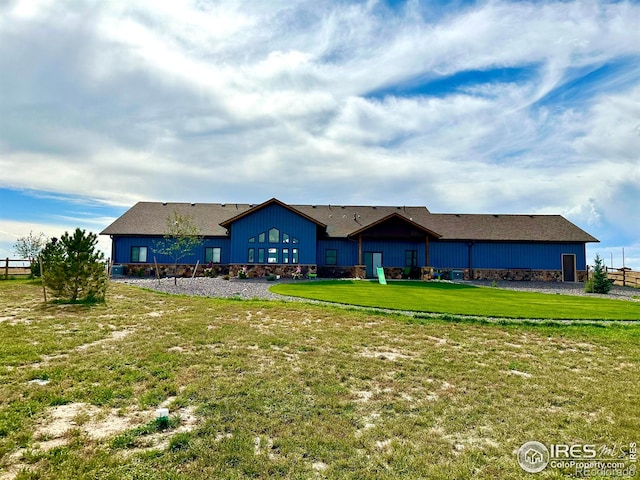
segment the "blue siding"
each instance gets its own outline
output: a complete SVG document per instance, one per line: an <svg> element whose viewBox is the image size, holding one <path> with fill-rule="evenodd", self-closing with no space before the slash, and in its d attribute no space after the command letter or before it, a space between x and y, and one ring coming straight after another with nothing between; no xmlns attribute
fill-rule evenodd
<svg viewBox="0 0 640 480"><path fill-rule="evenodd" d="M472 267L484 269L509 269L524 268L538 270L562 270L562 254L576 254L576 268L584 271L586 267L585 248L583 243L522 243L500 242L476 242L472 248ZM446 242L432 241L430 245L430 262L434 268L469 268L469 247L467 242Z"/></svg>
<svg viewBox="0 0 640 480"><path fill-rule="evenodd" d="M249 248L256 248L256 262L257 260L257 249L278 248L280 253L282 248L298 248L299 252L299 264L316 264L316 248L317 228L316 224L297 214L277 204L271 204L251 214L237 220L231 226L231 250L230 263L248 263L247 254ZM268 242L268 230L275 227L280 230L280 242L276 244ZM287 233L290 237L290 242L286 244L282 243L282 233ZM258 243L258 235L264 232L266 237L264 243ZM249 237L255 237L255 243L248 243ZM293 236L299 240L298 244L293 243Z"/></svg>
<svg viewBox="0 0 640 480"><path fill-rule="evenodd" d="M405 267L405 250L416 250L418 258L417 266L425 266L425 242L396 241L388 240L363 240L362 248L363 254L366 252L382 252L382 265L385 267ZM355 258L353 263L357 262L357 253Z"/></svg>
<svg viewBox="0 0 640 480"><path fill-rule="evenodd" d="M329 240L319 240L317 244L317 264L320 266L325 266L326 249L333 249L337 250L337 266L352 266L357 264L358 254L358 242L356 241L344 239L333 239Z"/></svg>
<svg viewBox="0 0 640 480"><path fill-rule="evenodd" d="M113 237L113 243L115 250L115 257L113 261L118 264L120 263L124 264L131 263L131 248L135 246L148 248L148 254L147 263L154 264L154 255L158 264L167 264L175 262L170 256L158 254L154 250L157 244L163 237ZM229 263L230 255L230 240L227 238L207 238L200 247L196 249L192 255L185 257L178 262L182 264L196 264L198 259L202 265L205 259L205 248L210 247L217 247L221 248L221 264Z"/></svg>

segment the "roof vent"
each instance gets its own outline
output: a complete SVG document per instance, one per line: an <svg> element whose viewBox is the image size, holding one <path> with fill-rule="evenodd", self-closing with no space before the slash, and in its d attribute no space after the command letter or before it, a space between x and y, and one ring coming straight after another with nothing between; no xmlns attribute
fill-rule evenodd
<svg viewBox="0 0 640 480"><path fill-rule="evenodd" d="M191 206L195 206L195 203L193 202L192 201Z"/></svg>
<svg viewBox="0 0 640 480"><path fill-rule="evenodd" d="M377 209L377 206L372 206L372 209Z"/></svg>
<svg viewBox="0 0 640 480"><path fill-rule="evenodd" d="M315 209L316 207L316 205L311 205L313 206L311 207Z"/></svg>
<svg viewBox="0 0 640 480"><path fill-rule="evenodd" d="M225 207L226 205L227 204L223 203L222 202L221 207Z"/></svg>
<svg viewBox="0 0 640 480"><path fill-rule="evenodd" d="M493 215L495 218L499 218L499 215L495 214Z"/></svg>
<svg viewBox="0 0 640 480"><path fill-rule="evenodd" d="M165 206L167 205L167 202L162 202L162 205Z"/></svg>

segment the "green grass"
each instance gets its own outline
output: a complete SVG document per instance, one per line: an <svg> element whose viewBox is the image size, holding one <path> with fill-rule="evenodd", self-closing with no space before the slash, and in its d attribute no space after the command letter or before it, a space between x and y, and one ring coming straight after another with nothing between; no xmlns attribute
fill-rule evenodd
<svg viewBox="0 0 640 480"><path fill-rule="evenodd" d="M18 479L171 479L216 478L461 479L532 478L518 467L514 452L527 441L621 445L637 440L640 429L640 324L589 325L533 324L505 321L503 325L423 319L299 303L223 300L165 295L113 283L104 305L43 305L38 285L17 281L0 283L0 476L12 471ZM93 422L110 421L154 409L168 401L172 422L165 430L148 417L102 438L90 437ZM53 410L82 403L94 414L78 414L61 437L41 431L51 423ZM178 412L189 408L197 420L190 430ZM548 469L535 478L560 478L560 472ZM44 450L42 443L55 439L62 443ZM31 383L33 379L49 380L46 385Z"/></svg>
<svg viewBox="0 0 640 480"><path fill-rule="evenodd" d="M389 282L388 286L369 281L323 281L319 282L285 283L271 287L271 291L280 294L351 305L409 311L490 317L545 319L597 320L640 320L640 303L591 297L524 292L441 282Z"/></svg>

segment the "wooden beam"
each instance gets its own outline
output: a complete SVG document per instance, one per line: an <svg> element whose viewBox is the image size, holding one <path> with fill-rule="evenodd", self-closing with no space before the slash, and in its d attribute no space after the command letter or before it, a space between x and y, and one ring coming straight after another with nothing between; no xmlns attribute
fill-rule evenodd
<svg viewBox="0 0 640 480"><path fill-rule="evenodd" d="M425 266L430 266L429 257L429 238L427 235L425 238Z"/></svg>
<svg viewBox="0 0 640 480"><path fill-rule="evenodd" d="M362 265L362 234L359 235L358 255L358 265Z"/></svg>

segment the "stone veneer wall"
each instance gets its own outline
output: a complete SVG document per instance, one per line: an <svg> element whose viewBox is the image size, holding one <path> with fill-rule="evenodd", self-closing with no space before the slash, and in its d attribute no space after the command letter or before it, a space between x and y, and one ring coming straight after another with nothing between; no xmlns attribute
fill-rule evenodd
<svg viewBox="0 0 640 480"><path fill-rule="evenodd" d="M539 270L517 269L473 269L473 280L498 280L523 281L562 282L562 270ZM577 271L577 278L578 282L585 282L587 275L587 271ZM464 270L464 279L467 280L471 279L468 270Z"/></svg>
<svg viewBox="0 0 640 480"><path fill-rule="evenodd" d="M299 266L302 274L305 278L308 273L316 273L317 269L316 265L303 265L261 264L257 264L255 265L246 265L246 270L248 278L253 278L264 277L270 275L278 275L282 277L292 277ZM229 265L229 275L232 277L237 277L239 271L241 271L245 265Z"/></svg>
<svg viewBox="0 0 640 480"><path fill-rule="evenodd" d="M442 279L449 279L452 270L457 270L462 272L464 280L529 281L562 282L562 270L541 270L519 269L474 269L472 278L468 269L435 269L431 267L422 267L422 280L430 280L436 278L436 273L440 271ZM587 279L587 271L577 271L576 273L578 282L585 282Z"/></svg>
<svg viewBox="0 0 640 480"><path fill-rule="evenodd" d="M125 275L137 277L156 277L155 264L125 264ZM196 276L219 276L229 274L229 266L216 264L209 268L205 265L199 264ZM177 277L191 277L194 271L195 265L179 265L177 269ZM158 264L159 274L161 278L174 275L174 265L170 264Z"/></svg>
<svg viewBox="0 0 640 480"><path fill-rule="evenodd" d="M461 269L464 280L496 280L562 282L562 270L495 269L474 269L472 279L468 269ZM366 270L364 265L326 267L328 266L300 265L303 276L316 272L319 278L365 278ZM279 275L283 277L291 277L299 265L277 265L261 264L259 265L247 265L247 273L249 278L264 277L268 275ZM228 275L235 278L244 265L214 265L208 269L206 265L198 265L198 270L196 276L217 276ZM125 275L143 277L156 276L154 264L125 264ZM384 267L386 279L402 279L404 274L404 267ZM194 265L178 265L178 277L192 277ZM434 278L435 269L431 267L420 267L420 278L424 280L430 280ZM161 277L173 276L174 266L166 264L158 265ZM587 271L577 271L578 282L585 282L587 278ZM440 269L446 279L451 270Z"/></svg>

